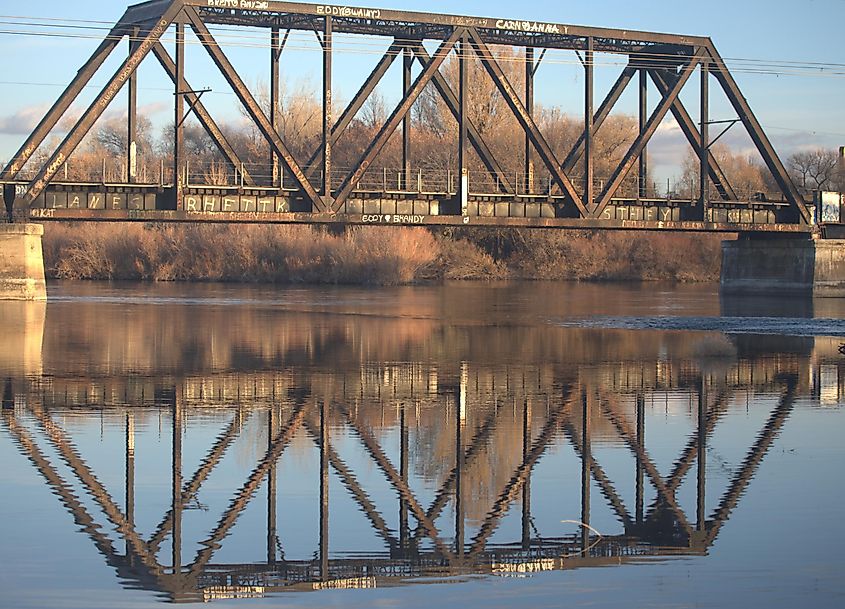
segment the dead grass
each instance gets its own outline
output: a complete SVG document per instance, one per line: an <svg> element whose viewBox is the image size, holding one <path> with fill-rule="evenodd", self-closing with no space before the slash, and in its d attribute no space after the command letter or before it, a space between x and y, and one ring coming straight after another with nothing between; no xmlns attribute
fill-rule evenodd
<svg viewBox="0 0 845 609"><path fill-rule="evenodd" d="M510 258L509 265L520 277L530 279L559 279L605 281L650 281L665 280L683 282L717 281L720 273L722 236L705 234L653 233L638 231L600 231L545 230L541 231L524 231L517 242L522 244Z"/></svg>
<svg viewBox="0 0 845 609"><path fill-rule="evenodd" d="M126 224L74 226L51 224L45 228L44 249L48 275L55 278L82 279L181 281L218 281L304 283L347 283L388 285L409 283L418 280L434 264L438 251L437 242L430 232L420 228L398 230L373 227L354 228L339 236L317 228L298 226L250 225L152 225Z"/></svg>
<svg viewBox="0 0 845 609"><path fill-rule="evenodd" d="M481 230L439 236L426 229L414 227L351 227L338 235L320 227L296 225L155 224L122 223L104 224L70 224L48 223L43 242L47 275L52 278L116 280L201 281L394 285L437 280L477 280L515 278L549 280L636 280L717 281L720 261L720 236L631 232L547 230L498 231L494 236Z"/></svg>

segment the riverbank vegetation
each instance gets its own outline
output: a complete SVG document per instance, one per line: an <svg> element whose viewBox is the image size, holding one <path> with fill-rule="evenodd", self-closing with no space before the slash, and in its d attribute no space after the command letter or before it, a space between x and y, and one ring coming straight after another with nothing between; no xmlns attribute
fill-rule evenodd
<svg viewBox="0 0 845 609"><path fill-rule="evenodd" d="M123 223L88 225L47 223L43 241L46 271L49 278L118 280L193 281L393 285L458 279L463 280L506 279L611 281L628 280L713 281L719 278L721 236L702 234L660 234L636 232L504 229L467 229L435 231L420 227L348 227L342 231L304 225L153 224Z"/></svg>

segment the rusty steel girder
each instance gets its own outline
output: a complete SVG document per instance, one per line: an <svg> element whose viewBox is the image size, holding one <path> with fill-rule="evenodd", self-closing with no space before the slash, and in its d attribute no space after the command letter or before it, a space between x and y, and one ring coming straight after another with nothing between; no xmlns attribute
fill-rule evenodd
<svg viewBox="0 0 845 609"><path fill-rule="evenodd" d="M637 165L639 200L647 200L647 146L662 120L671 112L699 160L699 193L688 215L658 228L720 225L710 210L709 184L713 183L719 204L742 203L710 149L707 113L711 78L721 88L759 152L778 189L778 215L765 230L783 230L789 224L807 229L813 222L810 211L710 38L532 21L261 0L158 0L129 7L2 171L0 181L13 182L100 67L124 38L131 39L130 53L50 156L36 169L22 198L29 207L41 196L122 87L129 86L127 183L136 184L134 145L136 126L136 69L151 51L175 85L175 109L173 179L167 195L157 194L155 210L185 212L182 140L182 120L186 101L232 171L240 174L240 187L254 187L256 183L184 75L184 27L188 24L236 95L270 149L271 186L283 195L284 175L292 176L298 213L310 213L313 221L361 221L346 203L391 137L401 127L402 170L398 182L400 190L410 191L413 180L410 159L412 148L410 110L426 87L434 86L457 123L458 166L453 168L444 194L453 199L440 205L437 215L462 217L465 225L500 225L504 218L469 217L468 202L476 195L467 179L467 154L471 147L486 169L496 196L536 195L534 154L548 177L548 203L557 222L512 218L511 226L581 224L594 227L607 223L607 206L619 204L618 189ZM316 32L322 48L321 142L302 166L279 133L279 71L287 36L294 30ZM585 70L584 128L570 152L559 159L534 118L535 72L547 49L576 50ZM515 116L524 146L524 188L505 170L468 114L465 86L467 58L479 62ZM402 98L369 142L357 163L338 178L332 150L393 63L402 54ZM270 116L259 106L208 27L218 25L267 28L270 53ZM335 119L332 96L333 37L340 34L387 38L393 40L350 102ZM639 131L634 141L599 191L593 180L596 135L633 79L639 81ZM626 65L597 110L594 106L594 53L609 53L627 57ZM525 77L523 92L510 82L492 45L524 48ZM701 74L700 129L678 96L694 73ZM460 81L450 84L439 68L456 51L460 62ZM177 31L176 61L163 48L160 38L173 26ZM92 211L58 212L76 219L106 219L108 213ZM646 98L649 80L653 82L661 99L650 114ZM426 41L440 44L432 55L422 45ZM415 79L410 78L414 61L423 68ZM578 164L583 165L583 176L572 175ZM435 223L452 224L454 219L445 216ZM49 217L46 209L34 215ZM451 176L459 183L452 189Z"/></svg>

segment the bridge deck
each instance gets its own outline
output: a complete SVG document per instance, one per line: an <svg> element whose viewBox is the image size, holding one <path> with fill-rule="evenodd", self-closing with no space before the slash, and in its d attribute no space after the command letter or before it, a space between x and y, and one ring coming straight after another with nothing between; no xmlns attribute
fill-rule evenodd
<svg viewBox="0 0 845 609"><path fill-rule="evenodd" d="M28 216L34 220L177 222L221 222L311 224L343 223L354 224L517 227L735 232L769 232L810 233L813 226L778 222L778 213L789 205L785 202L765 200L723 201L711 203L706 222L694 217L696 201L684 198L620 196L614 197L599 218L560 217L565 196L545 193L503 193L481 192L468 194L466 207L462 209L456 192L415 190L357 189L336 213L314 212L296 189L255 186L217 185L191 185L185 188L183 210L164 209L172 196L172 186L159 184L76 182L55 182L29 207Z"/></svg>

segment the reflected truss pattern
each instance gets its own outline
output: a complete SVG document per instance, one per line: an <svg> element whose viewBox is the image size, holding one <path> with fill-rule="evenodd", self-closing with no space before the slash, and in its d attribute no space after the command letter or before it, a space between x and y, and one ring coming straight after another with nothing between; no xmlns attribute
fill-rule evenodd
<svg viewBox="0 0 845 609"><path fill-rule="evenodd" d="M527 398L521 406L521 459L484 511L486 515L470 537L464 534L468 499L463 483L501 421L504 409L491 409L474 428L463 425L465 388L445 386L448 416L454 416L454 463L427 508L409 478L409 414L407 404L399 402L398 465L369 424L342 399L322 398L303 390L290 390L284 404L236 410L189 478L183 478L182 447L185 400L177 389L158 395L172 412L171 505L150 536L142 536L135 526L135 408L125 409L125 499L123 509L80 453L68 428L62 426L34 392L16 393L11 380L5 383L1 424L83 532L125 584L163 592L173 601L258 596L272 591L374 586L445 574L489 573L504 574L616 564L642 556L702 555L710 549L790 415L801 387L796 375L785 372L766 382L780 396L711 513L705 511L706 448L736 392L727 383L699 375L693 395L697 395L697 424L667 477L659 472L645 442L645 396L637 392L633 414L620 393L584 380L559 379L561 394L540 411ZM281 552L276 517L278 466L296 435L309 438L319 455L319 545L312 560L287 560ZM191 558L182 557L182 516L235 441L244 434L251 417L267 430L267 445L239 488L233 490L228 504ZM581 532L569 536L545 535L532 524L530 475L554 444L569 443L581 463ZM355 557L333 555L330 551L329 518L329 481L333 474L364 515L384 551ZM266 560L247 564L221 564L213 560L262 485L267 489ZM591 447L595 426L609 424L636 462L636 504L632 513ZM332 444L330 428L355 441L398 498L398 530L391 527L368 490ZM600 536L590 527L594 484L624 529L619 534ZM491 541L514 504L522 504L522 535L510 542ZM676 491L697 463L696 514L687 514L676 499ZM103 517L123 542L123 551L101 525ZM161 563L162 543L170 539L171 562ZM646 485L657 493L654 502L645 506ZM56 459L72 477L66 478L57 467ZM453 518L441 517L449 504Z"/></svg>

